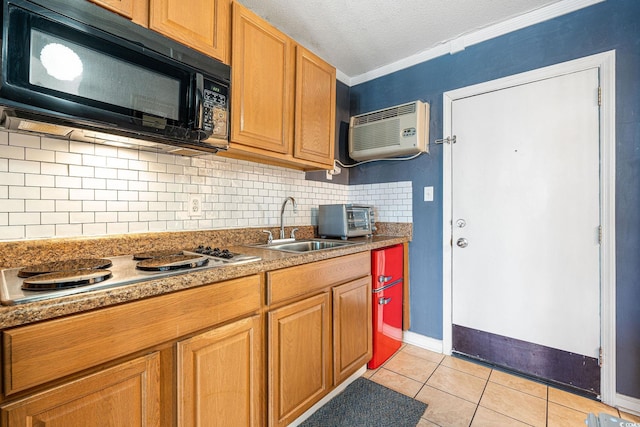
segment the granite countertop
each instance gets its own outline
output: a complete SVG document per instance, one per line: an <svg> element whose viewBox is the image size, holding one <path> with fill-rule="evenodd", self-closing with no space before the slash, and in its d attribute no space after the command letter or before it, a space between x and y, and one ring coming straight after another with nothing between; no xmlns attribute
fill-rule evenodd
<svg viewBox="0 0 640 427"><path fill-rule="evenodd" d="M204 232L198 232L158 233L89 239L65 239L53 241L41 241L0 243L0 262L3 268L20 266L19 260L27 256L33 259L50 260L54 255L59 259L72 259L74 254L81 253L85 256L108 257L150 250L170 249L176 245L181 248L195 247L199 244L214 244L229 248L233 252L260 256L262 261L213 268L122 286L10 306L0 306L0 329L8 328L155 296L241 277L379 248L409 241L411 237L410 223L408 229L402 226L400 231L392 226L378 232L390 231L396 235L378 234L370 238L357 238L348 240L359 243L332 249L302 253L290 253L247 246L264 240L264 235L258 230L244 230L243 235L236 230L229 230L231 235L221 231L203 236ZM298 239L313 238L313 227L305 227L298 234Z"/></svg>

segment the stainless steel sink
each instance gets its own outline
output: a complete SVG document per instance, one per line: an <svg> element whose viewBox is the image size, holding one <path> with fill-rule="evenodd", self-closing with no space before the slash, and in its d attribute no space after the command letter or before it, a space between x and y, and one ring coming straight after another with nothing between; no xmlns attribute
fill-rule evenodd
<svg viewBox="0 0 640 427"><path fill-rule="evenodd" d="M291 242L256 245L253 245L253 247L276 250L287 252L299 253L313 251L342 247L357 244L356 242L339 241L335 240L314 239L312 240L299 240Z"/></svg>

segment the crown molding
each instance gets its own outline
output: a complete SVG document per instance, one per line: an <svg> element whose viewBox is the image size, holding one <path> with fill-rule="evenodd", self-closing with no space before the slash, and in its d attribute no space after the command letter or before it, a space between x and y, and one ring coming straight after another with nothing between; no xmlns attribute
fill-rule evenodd
<svg viewBox="0 0 640 427"><path fill-rule="evenodd" d="M564 0L550 5L484 28L465 34L416 54L357 76L350 77L338 70L337 79L349 86L354 86L409 67L447 54L454 54L463 50L468 47L509 33L533 25L588 7L607 0Z"/></svg>

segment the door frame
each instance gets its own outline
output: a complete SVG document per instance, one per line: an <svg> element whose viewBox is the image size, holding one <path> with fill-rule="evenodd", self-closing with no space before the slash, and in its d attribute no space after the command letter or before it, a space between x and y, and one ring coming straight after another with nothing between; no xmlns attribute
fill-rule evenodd
<svg viewBox="0 0 640 427"><path fill-rule="evenodd" d="M456 100L571 73L598 67L600 74L601 100L600 117L600 205L601 224L603 229L600 252L600 314L602 359L601 372L601 400L605 403L613 405L616 399L615 352L615 281L616 277L615 252L615 50L606 52L458 89L443 93L443 136L445 140L443 146L443 353L452 354L452 234L453 230L452 205L452 186L451 177L452 165L451 144L445 139L451 136L452 120L452 103Z"/></svg>

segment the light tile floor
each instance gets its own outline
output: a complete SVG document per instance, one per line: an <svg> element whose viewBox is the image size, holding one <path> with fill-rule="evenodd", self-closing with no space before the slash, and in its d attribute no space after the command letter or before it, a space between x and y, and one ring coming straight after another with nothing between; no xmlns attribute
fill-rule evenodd
<svg viewBox="0 0 640 427"><path fill-rule="evenodd" d="M405 346L377 370L368 370L365 376L382 385L429 404L417 427L439 426L444 427L513 426L584 427L588 413L606 413L639 423L640 417L625 413L596 401L497 370L493 370L479 364L433 352L410 345Z"/></svg>

